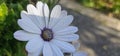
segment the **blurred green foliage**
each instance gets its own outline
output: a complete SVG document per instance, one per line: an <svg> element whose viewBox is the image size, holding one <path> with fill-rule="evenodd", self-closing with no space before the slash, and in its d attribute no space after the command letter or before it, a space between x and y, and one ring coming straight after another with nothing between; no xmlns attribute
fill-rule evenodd
<svg viewBox="0 0 120 56"><path fill-rule="evenodd" d="M0 0L0 56L28 56L26 55L25 46L26 42L22 42L17 40L13 38L13 33L18 30L21 29L18 25L17 22L18 19L22 17L20 17L20 13L22 10L26 10L26 8L27 4L32 3L33 3L33 4L37 2L37 0ZM49 6L51 9L57 2L57 0L43 0L41 1L46 2Z"/></svg>
<svg viewBox="0 0 120 56"><path fill-rule="evenodd" d="M101 11L107 13L111 13L118 16L120 15L120 0L76 0L80 2L79 3L85 6L93 8Z"/></svg>

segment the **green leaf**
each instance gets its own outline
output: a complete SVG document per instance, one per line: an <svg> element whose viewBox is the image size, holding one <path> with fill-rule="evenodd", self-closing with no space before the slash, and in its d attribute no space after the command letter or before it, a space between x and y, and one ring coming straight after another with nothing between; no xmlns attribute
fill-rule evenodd
<svg viewBox="0 0 120 56"><path fill-rule="evenodd" d="M8 12L8 9L5 3L1 3L3 4L0 4L0 23L4 21L6 16L7 16Z"/></svg>
<svg viewBox="0 0 120 56"><path fill-rule="evenodd" d="M18 8L19 11L23 10L23 8L21 4L19 3L17 4Z"/></svg>

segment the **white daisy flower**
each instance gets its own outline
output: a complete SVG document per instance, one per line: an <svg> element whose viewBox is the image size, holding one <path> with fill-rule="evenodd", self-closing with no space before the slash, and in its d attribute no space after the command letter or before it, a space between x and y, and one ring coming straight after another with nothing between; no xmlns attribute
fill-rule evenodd
<svg viewBox="0 0 120 56"><path fill-rule="evenodd" d="M28 52L28 56L37 56L41 55L42 52L43 54L43 56L64 56L63 54L64 52L71 53L75 51L75 49L73 45L68 42L71 42L76 40L80 37L74 33L78 31L78 28L74 26L69 26L73 20L73 16L71 15L67 15L67 12L65 10L61 10L61 6L60 5L56 5L52 10L50 14L50 12L47 4L45 3L43 3L39 1L38 3L37 1L36 7L31 4L27 5L27 11L22 11L21 14L21 19L18 20L18 22L19 26L24 30L19 30L14 33L15 40L16 39L22 41L28 41L28 42L25 47L27 52Z"/></svg>

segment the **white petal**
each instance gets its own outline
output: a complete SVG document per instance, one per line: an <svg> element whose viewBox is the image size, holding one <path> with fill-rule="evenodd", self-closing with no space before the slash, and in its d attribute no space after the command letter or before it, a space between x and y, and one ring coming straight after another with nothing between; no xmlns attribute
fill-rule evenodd
<svg viewBox="0 0 120 56"><path fill-rule="evenodd" d="M55 36L55 40L56 39L64 41L71 42L79 39L79 36L76 34L69 34L71 35L67 35Z"/></svg>
<svg viewBox="0 0 120 56"><path fill-rule="evenodd" d="M31 4L28 4L27 7L28 14L37 15L39 15L38 10L35 8L36 7Z"/></svg>
<svg viewBox="0 0 120 56"><path fill-rule="evenodd" d="M39 38L35 38L30 40L26 45L26 49L29 53L33 53L39 49L40 50L42 50L44 42L43 41L40 36Z"/></svg>
<svg viewBox="0 0 120 56"><path fill-rule="evenodd" d="M55 56L64 56L62 52L58 47L51 43L51 47L53 51L54 55Z"/></svg>
<svg viewBox="0 0 120 56"><path fill-rule="evenodd" d="M50 18L55 20L50 21L49 26L50 29L52 29L56 23L57 24L62 18L63 20L66 15L67 17L67 13L64 9L61 13L60 17L56 18Z"/></svg>
<svg viewBox="0 0 120 56"><path fill-rule="evenodd" d="M41 31L45 26L45 22L44 18L39 16L33 15L28 15L33 22L33 23L37 25L39 29L40 27Z"/></svg>
<svg viewBox="0 0 120 56"><path fill-rule="evenodd" d="M62 30L58 31L55 32L55 35L63 35L72 34L78 31L78 28L73 26L70 26Z"/></svg>
<svg viewBox="0 0 120 56"><path fill-rule="evenodd" d="M67 16L60 20L53 28L53 32L60 30L65 28L71 24L73 20L73 16L72 15L68 15L70 16Z"/></svg>
<svg viewBox="0 0 120 56"><path fill-rule="evenodd" d="M52 10L50 17L49 27L51 28L56 22L57 19L58 21L59 16L60 18L61 12L61 6L60 5L56 5Z"/></svg>
<svg viewBox="0 0 120 56"><path fill-rule="evenodd" d="M56 5L52 10L50 17L51 18L58 18L60 16L61 12L61 6L60 5ZM51 19L50 18L50 20L51 20Z"/></svg>
<svg viewBox="0 0 120 56"><path fill-rule="evenodd" d="M28 53L28 56L40 56L42 52L42 48L40 51L38 48L38 50L32 53Z"/></svg>
<svg viewBox="0 0 120 56"><path fill-rule="evenodd" d="M49 17L49 9L47 4L44 4L44 15L45 19L46 27L48 27L48 23Z"/></svg>
<svg viewBox="0 0 120 56"><path fill-rule="evenodd" d="M45 20L43 14L43 10L41 10L43 6L43 3L41 2L39 2L36 4L37 8L34 8L36 7L31 4L30 3L27 7L28 14L30 14L30 16L29 16L32 21L41 29L43 29L45 26ZM39 6L40 6L40 7L39 8Z"/></svg>
<svg viewBox="0 0 120 56"><path fill-rule="evenodd" d="M27 18L25 19L19 19L18 22L19 26L26 31L33 33L41 34L41 30L29 19Z"/></svg>
<svg viewBox="0 0 120 56"><path fill-rule="evenodd" d="M21 10L21 17L22 19L26 19L27 18L28 19L30 17L27 16L27 12L23 10L22 12Z"/></svg>
<svg viewBox="0 0 120 56"><path fill-rule="evenodd" d="M45 22L44 18L36 15L31 15L26 12L27 11L22 11L21 14L22 19L28 19L32 21L35 25L41 29L43 29L45 26Z"/></svg>
<svg viewBox="0 0 120 56"><path fill-rule="evenodd" d="M83 52L79 52L81 51L73 53L73 56L88 56L87 53Z"/></svg>
<svg viewBox="0 0 120 56"><path fill-rule="evenodd" d="M38 10L39 15L42 17L43 17L43 8L44 4L40 1L38 1L36 5L36 6Z"/></svg>
<svg viewBox="0 0 120 56"><path fill-rule="evenodd" d="M60 48L62 51L70 53L68 52L72 53L70 52L75 52L75 49L73 45L66 42L61 41L53 39L51 42Z"/></svg>
<svg viewBox="0 0 120 56"><path fill-rule="evenodd" d="M43 56L53 56L53 53L52 48L51 48L49 43L47 42L45 42L43 50Z"/></svg>
<svg viewBox="0 0 120 56"><path fill-rule="evenodd" d="M31 33L21 30L17 31L14 33L14 38L21 41L27 41L37 37L39 37L39 35Z"/></svg>
<svg viewBox="0 0 120 56"><path fill-rule="evenodd" d="M71 42L79 39L79 36L76 34L69 34L71 35L67 35L55 36L55 40L56 39L64 41Z"/></svg>

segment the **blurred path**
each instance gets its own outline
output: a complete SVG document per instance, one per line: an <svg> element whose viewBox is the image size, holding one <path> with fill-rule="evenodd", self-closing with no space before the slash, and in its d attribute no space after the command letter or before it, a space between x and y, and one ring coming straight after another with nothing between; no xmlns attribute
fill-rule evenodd
<svg viewBox="0 0 120 56"><path fill-rule="evenodd" d="M61 0L60 3L62 5L67 8L71 9L80 13L84 15L86 15L93 18L94 19L102 23L107 26L115 29L120 31L120 20L117 19L112 17L108 17L108 16L101 13L90 8L87 8L82 6L76 2L73 1L75 0Z"/></svg>
<svg viewBox="0 0 120 56"><path fill-rule="evenodd" d="M81 45L80 50L84 50L84 51L88 52L89 56L120 56L120 32L119 30L115 28L117 25L116 26L115 22L118 22L120 23L118 19L118 21L115 19L115 21L112 17L112 21L110 18L110 21L106 21L105 20L107 19L106 17L104 18L105 17L100 18L97 20L93 17L89 16L85 14L82 14L85 12L81 12L83 13L77 11L78 12L72 11L75 9L73 9L66 7L66 5L61 3L60 1L61 5L62 4L64 8L68 10L69 14L75 15L74 16L74 20L73 25L77 26L79 29L79 30L78 34L80 35L80 39ZM113 27L111 27L106 25L105 26L104 23L107 24L109 23L109 25L113 26L111 25L115 26ZM95 15L99 17L101 15ZM77 9L79 8L75 8L76 11ZM102 23L101 20L104 21ZM92 14L91 11L90 13ZM84 11L84 8L83 9ZM107 23L106 22L109 22Z"/></svg>

